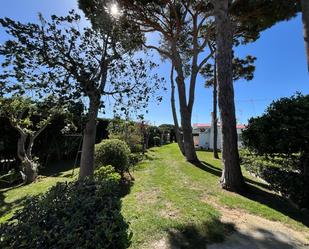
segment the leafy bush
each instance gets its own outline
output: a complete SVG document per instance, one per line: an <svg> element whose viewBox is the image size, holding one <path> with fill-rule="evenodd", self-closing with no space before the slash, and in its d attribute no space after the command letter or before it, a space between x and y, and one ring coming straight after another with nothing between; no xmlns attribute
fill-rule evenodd
<svg viewBox="0 0 309 249"><path fill-rule="evenodd" d="M256 154L267 156L270 158L279 155L284 158L289 158L292 160L295 155L300 155L299 160L302 162L295 165L304 174L309 174L309 148L308 143L309 117L309 95L304 95L298 94L289 98L282 98L274 102L270 105L262 116L250 119L247 128L243 131L242 136L244 144L248 149ZM282 168L286 166L286 164L282 164Z"/></svg>
<svg viewBox="0 0 309 249"><path fill-rule="evenodd" d="M143 159L143 155L139 153L131 153L129 157L130 165L133 166L135 165Z"/></svg>
<svg viewBox="0 0 309 249"><path fill-rule="evenodd" d="M59 183L50 190L46 194L31 198L26 201L24 208L15 214L11 221L0 226L0 248L5 249L17 248L26 249L30 248L35 249L63 249L67 248L120 249L128 248L130 241L130 237L128 234L128 225L124 220L120 212L121 204L119 197L115 192L120 180L120 176L109 166L99 168L96 172L93 180L88 179L69 183Z"/></svg>
<svg viewBox="0 0 309 249"><path fill-rule="evenodd" d="M138 153L143 151L143 145L141 144L132 144L130 147L132 153Z"/></svg>
<svg viewBox="0 0 309 249"><path fill-rule="evenodd" d="M114 168L117 172L122 174L123 172L127 171L129 166L129 162L130 150L127 144L123 141L116 139L107 139L109 140L104 140L100 143L96 145L95 150L95 163L96 167L98 167L104 165L110 165L114 167Z"/></svg>
<svg viewBox="0 0 309 249"><path fill-rule="evenodd" d="M109 124L107 128L109 133L109 138L112 139L118 139L126 142L132 152L141 152L142 150L142 146L141 144L143 140L143 135L142 130L139 123L132 121L128 121L121 119L119 118L121 117L115 117L117 118L112 119Z"/></svg>
<svg viewBox="0 0 309 249"><path fill-rule="evenodd" d="M286 157L288 158L278 156L274 157L261 156L248 151L249 150L242 150L240 153L241 160L241 164L251 173L261 178L267 182L272 190L281 193L285 197L292 201L300 207L304 207L309 208L309 188L304 176L300 172L295 165L299 165L298 164L300 160L299 155L295 155L291 158L292 157Z"/></svg>
<svg viewBox="0 0 309 249"><path fill-rule="evenodd" d="M95 182L101 186L105 191L116 192L114 193L118 192L118 187L120 183L121 179L121 176L116 172L115 171L114 167L110 165L106 165L108 166L102 166L95 170L94 177Z"/></svg>
<svg viewBox="0 0 309 249"><path fill-rule="evenodd" d="M267 109L263 115L250 119L247 127L242 134L244 144L248 150L253 154L243 156L243 163L249 171L253 172L261 177L268 182L272 188L292 200L301 207L309 207L308 194L309 196L309 182L304 180L309 177L309 154L308 139L309 121L308 117L309 113L309 95L297 94L288 98L282 98L272 103Z"/></svg>
<svg viewBox="0 0 309 249"><path fill-rule="evenodd" d="M271 188L275 191L280 192L284 196L292 201L300 207L309 208L309 185L305 183L307 181L304 176L300 174L295 172L285 171L279 168L265 168L261 173L261 177L270 184Z"/></svg>
<svg viewBox="0 0 309 249"><path fill-rule="evenodd" d="M154 142L154 146L160 146L161 145L161 141L160 137L156 136L154 137L153 138Z"/></svg>

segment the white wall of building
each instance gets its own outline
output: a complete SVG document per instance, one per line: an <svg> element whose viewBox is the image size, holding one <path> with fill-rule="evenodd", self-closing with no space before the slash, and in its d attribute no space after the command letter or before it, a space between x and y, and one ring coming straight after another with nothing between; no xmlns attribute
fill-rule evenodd
<svg viewBox="0 0 309 249"><path fill-rule="evenodd" d="M195 138L196 144L195 142L195 147L205 149L213 149L213 136L214 136L212 127L209 125L201 125L197 124L199 125L193 125L193 133L195 134ZM218 126L217 149L221 150L222 148L222 131L220 126ZM242 144L241 137L242 131L245 127L241 125L238 125L237 129L238 139L238 146L240 149L243 145Z"/></svg>

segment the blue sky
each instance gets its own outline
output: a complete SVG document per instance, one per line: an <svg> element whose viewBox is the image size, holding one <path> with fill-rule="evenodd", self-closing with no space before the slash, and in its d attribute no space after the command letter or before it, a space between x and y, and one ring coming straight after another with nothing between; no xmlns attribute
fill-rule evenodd
<svg viewBox="0 0 309 249"><path fill-rule="evenodd" d="M283 22L278 24L270 29L263 32L260 39L255 43L239 47L235 49L237 55L243 57L249 54L257 56L255 77L253 81L247 82L242 80L235 82L235 92L236 110L237 118L239 123L246 123L248 118L262 114L266 107L273 101L281 97L290 96L298 91L304 94L309 94L309 75L306 69L306 63L303 40L301 19L300 16L288 22ZM24 22L37 20L37 13L41 12L46 16L53 14L64 15L72 8L77 8L77 0L11 0L2 2L0 10L0 17L9 17ZM211 89L204 89L204 82L200 79L197 84L195 103L192 119L193 123L201 123L210 122L210 113L212 109L212 104ZM151 103L149 107L149 114L145 115L146 119L156 124L167 123L172 123L172 117L170 107L169 92L163 92L163 101L159 106L155 103ZM169 79L169 75L170 67L168 63L163 63L157 56L157 60L160 64L158 71L159 74ZM0 30L0 43L8 38L3 30Z"/></svg>

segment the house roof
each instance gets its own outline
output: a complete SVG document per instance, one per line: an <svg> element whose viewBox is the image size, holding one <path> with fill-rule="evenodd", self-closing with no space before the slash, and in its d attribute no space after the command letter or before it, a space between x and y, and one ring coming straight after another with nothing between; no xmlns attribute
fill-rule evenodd
<svg viewBox="0 0 309 249"><path fill-rule="evenodd" d="M197 123L192 125L194 126L192 127L197 128L211 128L211 124L205 123ZM244 129L247 127L243 124L237 124L236 127L238 129ZM221 127L221 125L222 124L218 123L218 127Z"/></svg>

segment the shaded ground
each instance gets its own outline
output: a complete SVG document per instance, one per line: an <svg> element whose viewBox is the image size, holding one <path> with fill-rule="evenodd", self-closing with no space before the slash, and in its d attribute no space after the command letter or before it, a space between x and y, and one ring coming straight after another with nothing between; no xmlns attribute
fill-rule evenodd
<svg viewBox="0 0 309 249"><path fill-rule="evenodd" d="M58 182L71 181L73 180L72 175L72 162L61 162L59 163L50 165L49 168L43 169L39 172L40 174L36 182L29 185L20 185L9 188L4 189L0 189L0 223L5 221L13 215L14 211L22 207L24 202L27 197L35 195L46 192L47 190ZM78 171L75 171L75 176L77 175Z"/></svg>
<svg viewBox="0 0 309 249"><path fill-rule="evenodd" d="M211 245L207 248L212 249L287 249L297 248L302 249L309 248L309 241L305 232L297 231L286 226L278 222L270 221L264 218L249 214L241 210L230 209L220 206L206 198L205 201L209 203L210 202L218 209L219 209L222 215L221 220L224 223L228 223L233 224L235 231L227 237L224 242Z"/></svg>

